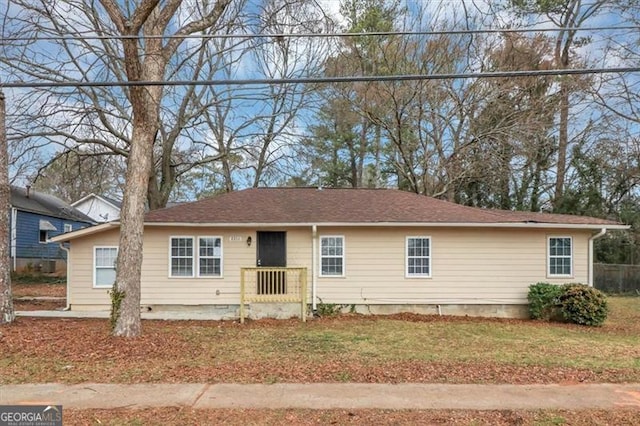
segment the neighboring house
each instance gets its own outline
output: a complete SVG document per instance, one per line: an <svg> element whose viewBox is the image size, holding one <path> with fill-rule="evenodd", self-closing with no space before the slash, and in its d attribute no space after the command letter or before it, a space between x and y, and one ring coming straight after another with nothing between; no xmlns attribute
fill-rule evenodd
<svg viewBox="0 0 640 426"><path fill-rule="evenodd" d="M121 202L108 197L92 193L72 203L71 206L91 218L94 222L101 223L117 220L120 218Z"/></svg>
<svg viewBox="0 0 640 426"><path fill-rule="evenodd" d="M529 284L544 281L559 284L569 282L592 283L593 240L603 235L607 229L627 229L619 223L591 217L491 210L469 207L397 190L368 189L260 188L240 191L150 212L146 214L141 285L141 304L148 310L190 307L195 310L220 313L222 317L237 317L242 296L249 317L283 317L299 314L299 305L281 303L299 301L301 292L314 310L319 303L336 305L361 313L390 313L403 311L514 317L526 315L527 293ZM59 242L70 242L69 302L73 310L110 309L109 291L115 279L115 261L118 251L119 223L108 223L55 238Z"/></svg>
<svg viewBox="0 0 640 426"><path fill-rule="evenodd" d="M59 243L52 243L48 240L63 233L75 231L93 224L91 219L56 197L31 190L29 187L22 188L11 186L11 201L10 234L12 270L20 272L35 272L50 273L66 271L66 252L61 248Z"/></svg>

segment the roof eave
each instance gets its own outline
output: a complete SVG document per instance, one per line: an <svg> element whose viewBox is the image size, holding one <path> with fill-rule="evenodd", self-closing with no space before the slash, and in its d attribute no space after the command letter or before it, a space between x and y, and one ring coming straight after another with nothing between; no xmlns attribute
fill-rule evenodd
<svg viewBox="0 0 640 426"><path fill-rule="evenodd" d="M493 223L481 222L276 222L272 223L266 222L228 223L205 222L201 223L185 222L145 222L145 226L202 227L240 227L245 228L268 227L309 227L313 226L340 227L463 227L467 228L471 227L482 228L522 228L545 229L590 229L599 230L605 228L609 230L623 230L631 228L627 225L617 224L582 224L527 222L497 222Z"/></svg>
<svg viewBox="0 0 640 426"><path fill-rule="evenodd" d="M94 221L90 221L79 218L74 218L55 213L42 211L43 210L30 209L12 205L11 208L16 209L14 210L41 215L64 220L67 221L79 222L91 224L95 223Z"/></svg>
<svg viewBox="0 0 640 426"><path fill-rule="evenodd" d="M70 232L61 234L57 236L53 237L48 240L50 242L56 242L61 243L69 241L77 238L94 234L102 232L108 230L112 228L118 228L121 224L118 222L109 222L97 225L96 225Z"/></svg>

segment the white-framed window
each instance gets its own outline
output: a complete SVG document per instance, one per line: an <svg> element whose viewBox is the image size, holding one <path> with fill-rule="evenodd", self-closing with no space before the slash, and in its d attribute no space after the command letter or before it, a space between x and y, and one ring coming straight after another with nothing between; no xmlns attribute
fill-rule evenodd
<svg viewBox="0 0 640 426"><path fill-rule="evenodd" d="M111 288L115 282L116 276L116 263L118 251L118 246L94 246L94 279L93 286L97 288Z"/></svg>
<svg viewBox="0 0 640 426"><path fill-rule="evenodd" d="M39 230L39 243L43 243L44 244L48 243L49 234L47 233L50 231L44 230Z"/></svg>
<svg viewBox="0 0 640 426"><path fill-rule="evenodd" d="M194 277L194 265L195 261L194 250L194 237L174 236L170 237L169 264L170 271L169 272L170 277Z"/></svg>
<svg viewBox="0 0 640 426"><path fill-rule="evenodd" d="M431 277L431 238L427 236L410 236L406 238L406 277L427 278Z"/></svg>
<svg viewBox="0 0 640 426"><path fill-rule="evenodd" d="M573 246L571 237L563 236L550 236L548 239L548 275L551 277L571 277L573 273L572 266L572 250Z"/></svg>
<svg viewBox="0 0 640 426"><path fill-rule="evenodd" d="M320 236L320 276L345 276L344 257L345 242L343 236Z"/></svg>
<svg viewBox="0 0 640 426"><path fill-rule="evenodd" d="M198 239L198 277L222 277L222 237L216 236L200 236Z"/></svg>
<svg viewBox="0 0 640 426"><path fill-rule="evenodd" d="M65 223L63 226L64 231L63 231L64 233L71 232L73 229L73 225L71 224Z"/></svg>

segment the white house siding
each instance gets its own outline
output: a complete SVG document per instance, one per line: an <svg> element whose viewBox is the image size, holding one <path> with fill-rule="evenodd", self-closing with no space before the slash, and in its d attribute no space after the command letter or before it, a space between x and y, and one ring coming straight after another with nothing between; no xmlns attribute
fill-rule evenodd
<svg viewBox="0 0 640 426"><path fill-rule="evenodd" d="M526 304L527 287L538 280L561 284L567 282L588 282L588 241L591 231L562 230L478 228L387 228L369 227L333 228L318 226L318 235L343 235L345 239L345 277L316 277L318 297L325 303L370 305L391 304ZM142 289L142 305L237 305L239 301L240 268L256 266L256 230L247 228L165 227L148 226L145 231ZM169 240L170 236L223 236L223 278L169 278ZM93 289L93 247L98 246L118 246L118 231L114 230L72 240L71 246L71 269L69 279L72 309L90 309L109 306L107 289ZM260 228L261 231L287 231L287 267L308 267L308 282L311 287L312 232L310 227ZM547 236L571 236L573 240L573 277L550 280L547 276ZM431 278L405 278L405 248L407 236L431 236ZM247 237L251 237L252 245L247 247Z"/></svg>
<svg viewBox="0 0 640 426"><path fill-rule="evenodd" d="M73 205L74 207L97 222L106 222L119 219L120 215L120 209L115 207L110 204L106 203L100 199L92 196L81 202Z"/></svg>

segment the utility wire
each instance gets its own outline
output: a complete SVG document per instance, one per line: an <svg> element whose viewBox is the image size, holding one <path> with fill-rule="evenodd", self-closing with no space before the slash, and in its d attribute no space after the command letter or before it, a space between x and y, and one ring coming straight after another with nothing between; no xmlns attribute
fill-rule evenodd
<svg viewBox="0 0 640 426"><path fill-rule="evenodd" d="M421 31L400 31L378 32L344 33L284 33L262 34L202 34L146 36L142 35L71 35L67 36L5 37L0 38L0 42L31 41L53 41L96 40L167 39L225 39L242 38L246 39L263 38L323 38L346 37L391 36L467 35L480 34L509 33L539 33L561 31L600 31L623 30L640 30L640 26L600 26L596 27L568 27L540 28L534 29L530 28L518 29L513 28L493 29L475 29L447 30Z"/></svg>
<svg viewBox="0 0 640 426"><path fill-rule="evenodd" d="M113 82L105 81L83 82L8 82L0 84L0 88L24 88L73 87L77 88L84 87L121 87L154 86L219 86L298 84L340 83L361 82L372 82L377 81L384 82L459 79L521 77L576 75L620 73L633 73L640 72L640 67L621 67L615 68L566 69L554 70L505 71L491 72L463 73L432 74L428 75L417 74L409 75L374 76L356 76L334 77L300 78L216 80L186 80L164 81L131 81Z"/></svg>

